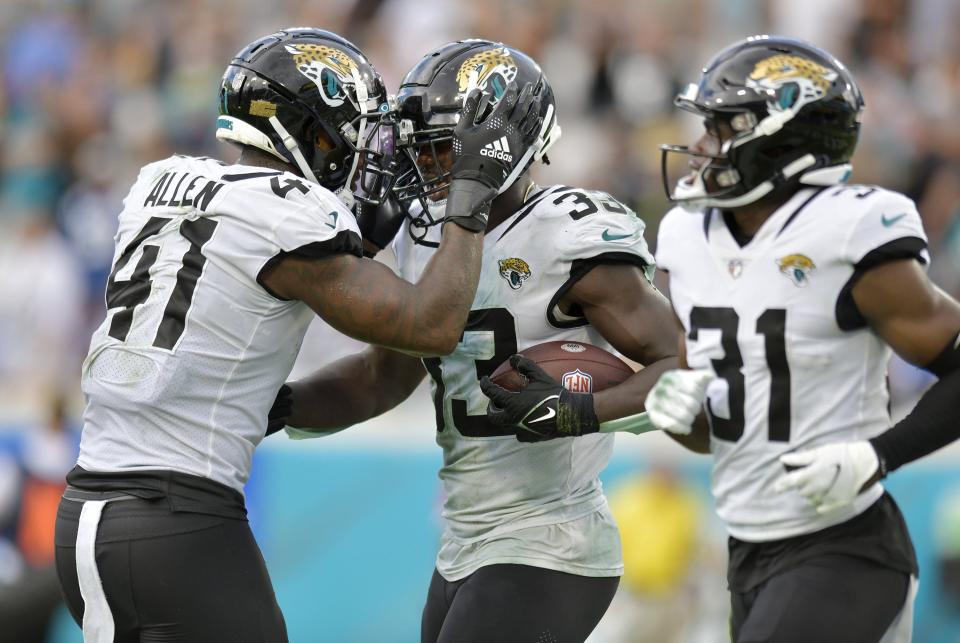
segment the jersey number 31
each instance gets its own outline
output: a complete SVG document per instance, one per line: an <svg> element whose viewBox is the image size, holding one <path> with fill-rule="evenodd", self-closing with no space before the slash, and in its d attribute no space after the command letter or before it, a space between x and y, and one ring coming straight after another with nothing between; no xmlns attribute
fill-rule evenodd
<svg viewBox="0 0 960 643"><path fill-rule="evenodd" d="M720 331L720 343L724 353L722 358L711 360L714 372L728 383L728 394L729 418L718 417L712 410L708 399L707 407L713 434L716 438L728 441L738 441L743 434L744 430L745 381L742 369L745 364L737 341L740 319L734 308L719 307L715 308L695 307L691 310L689 340L697 341L701 329L714 329ZM757 319L755 329L758 334L763 335L767 365L771 376L771 386L768 411L768 440L788 443L790 436L791 399L790 372L786 354L785 341L786 309L767 309Z"/></svg>

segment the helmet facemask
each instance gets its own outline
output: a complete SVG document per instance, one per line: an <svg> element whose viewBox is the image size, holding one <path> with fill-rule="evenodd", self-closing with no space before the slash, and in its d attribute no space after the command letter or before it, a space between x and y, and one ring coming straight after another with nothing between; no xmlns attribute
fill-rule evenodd
<svg viewBox="0 0 960 643"><path fill-rule="evenodd" d="M743 175L738 167L740 144L755 138L755 130L758 120L755 112L748 108L723 111L711 111L695 104L682 102L679 98L674 102L680 108L703 117L707 128L719 142L715 154L686 145L661 145L661 174L664 188L669 200L693 209L709 206L732 207L755 201L768 191L765 186L758 191L744 190ZM671 153L704 160L698 165L689 163L687 172L675 180L673 172L676 165L672 160Z"/></svg>
<svg viewBox="0 0 960 643"><path fill-rule="evenodd" d="M424 113L423 105L427 100L427 94L412 94L399 108L396 175L393 191L395 198L404 206L416 202L420 205L419 212L411 217L410 233L416 241L422 242L430 227L440 224L452 178L454 128L459 118L459 106L438 109L435 105L428 115ZM498 194L503 194L535 160L549 162L545 154L560 137L561 129L557 122L551 89L541 77L533 92L548 92L538 137L517 162L511 174L500 188ZM506 87L505 83L492 91L494 98L488 102L487 109L493 109Z"/></svg>
<svg viewBox="0 0 960 643"><path fill-rule="evenodd" d="M376 206L383 204L390 195L395 177L395 120L386 103L382 103L376 114L362 114L354 119L352 126L356 128L358 142L353 142L352 135L345 138L345 142L351 154L352 166L343 190L348 191L353 199L367 205Z"/></svg>
<svg viewBox="0 0 960 643"><path fill-rule="evenodd" d="M431 210L441 210L445 207L446 199L452 179L451 170L453 163L453 126L420 126L419 119L403 118L398 123L398 139L396 159L396 177L393 189L394 196L401 204L408 205L416 201L420 205L419 212L411 221L411 232L419 241L425 237L429 228L442 222L442 214L433 217Z"/></svg>

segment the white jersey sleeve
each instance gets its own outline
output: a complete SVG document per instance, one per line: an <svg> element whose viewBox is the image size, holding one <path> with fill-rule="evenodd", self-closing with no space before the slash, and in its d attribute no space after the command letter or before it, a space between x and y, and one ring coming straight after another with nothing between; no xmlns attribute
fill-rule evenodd
<svg viewBox="0 0 960 643"><path fill-rule="evenodd" d="M597 265L613 263L624 263L634 265L641 269L648 280L652 280L655 268L655 262L644 237L645 222L627 207L605 192L565 188L555 189L547 198L551 207L562 222L554 238L554 248L560 265L569 264L569 277L554 294L548 309L548 318L552 325L560 328L587 323L579 309L563 312L557 304L575 284Z"/></svg>
<svg viewBox="0 0 960 643"><path fill-rule="evenodd" d="M851 185L837 191L828 198L852 218L850 222L844 222L846 235L840 257L854 268L854 273L839 294L836 309L837 322L840 328L847 331L866 327L867 323L857 308L852 296L852 287L864 272L889 261L914 258L926 267L930 259L927 247L927 238L918 212L914 202L903 194L871 186Z"/></svg>
<svg viewBox="0 0 960 643"><path fill-rule="evenodd" d="M632 210L605 192L578 190L567 191L559 190L559 196L550 200L556 209L563 210L570 220L561 230L555 241L555 248L561 258L570 261L580 261L604 257L636 264L648 271L653 269L654 259L648 248L644 237L645 223ZM590 208L584 214L590 215L577 217L576 204L588 204Z"/></svg>
<svg viewBox="0 0 960 643"><path fill-rule="evenodd" d="M282 252L310 255L324 255L340 252L346 252L358 256L362 255L359 229L353 214L342 202L329 192L310 182L310 191L293 200L294 207L282 218L274 228L275 241ZM287 179L296 179L291 175Z"/></svg>
<svg viewBox="0 0 960 643"><path fill-rule="evenodd" d="M290 173L278 173L273 176L255 177L237 180L246 183L243 196L235 201L238 207L257 207L264 217L272 218L272 226L263 226L259 234L265 247L256 252L238 253L236 260L247 275L257 280L265 268L287 255L294 255L317 258L340 253L363 256L359 229L354 216L333 194L314 183L305 181Z"/></svg>
<svg viewBox="0 0 960 643"><path fill-rule="evenodd" d="M882 189L862 186L852 186L849 194L844 192L834 198L841 200L862 200L864 208L856 212L857 221L851 226L842 255L853 265L861 267L871 254L882 253L876 257L894 255L905 257L916 257L926 264L928 258L926 254L927 238L917 209L913 201L902 194Z"/></svg>

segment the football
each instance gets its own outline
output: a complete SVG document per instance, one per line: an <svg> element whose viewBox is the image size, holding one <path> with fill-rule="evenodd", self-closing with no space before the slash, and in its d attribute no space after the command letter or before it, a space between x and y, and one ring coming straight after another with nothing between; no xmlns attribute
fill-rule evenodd
<svg viewBox="0 0 960 643"><path fill-rule="evenodd" d="M518 352L539 365L545 372L558 381L567 389L574 392L597 392L621 383L634 373L633 369L621 359L605 350L593 345L581 342L565 341L551 341L529 347ZM493 382L511 391L519 391L526 383L525 378L512 368L508 360L501 364L490 377Z"/></svg>

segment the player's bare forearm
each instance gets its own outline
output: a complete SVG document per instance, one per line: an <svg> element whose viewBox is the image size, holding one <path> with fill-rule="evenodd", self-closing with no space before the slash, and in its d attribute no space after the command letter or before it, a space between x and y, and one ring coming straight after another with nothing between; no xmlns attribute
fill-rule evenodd
<svg viewBox="0 0 960 643"><path fill-rule="evenodd" d="M445 355L451 352L458 342L476 291L481 261L482 237L453 225L444 227L443 241L416 286L402 279L381 263L348 255L337 255L316 260L289 255L260 278L276 293L287 298L302 300L334 328L359 340L416 355Z"/></svg>
<svg viewBox="0 0 960 643"><path fill-rule="evenodd" d="M869 440L876 458L877 471L865 484L870 483L905 464L916 460L960 439L960 431L956 420L960 406L960 303L932 284L916 261L904 260L884 264L867 271L853 288L854 302L874 331L903 358L937 375L939 380L924 393L910 414L882 434Z"/></svg>
<svg viewBox="0 0 960 643"><path fill-rule="evenodd" d="M669 303L646 279L639 268L626 264L609 264L595 267L572 288L568 297L569 303L579 305L590 323L621 353L646 366L643 370L637 373L621 384L594 394L594 409L600 423L641 412L647 394L663 372L678 367L676 339L680 329Z"/></svg>
<svg viewBox="0 0 960 643"><path fill-rule="evenodd" d="M418 325L424 327L437 326L432 337L432 346L439 346L440 350L432 350L430 355L446 355L452 352L460 340L469 313L475 297L480 275L483 244L483 234L471 233L456 224L443 225L442 241L438 252L433 255L416 285L419 297L423 297L425 301L418 301Z"/></svg>
<svg viewBox="0 0 960 643"><path fill-rule="evenodd" d="M695 420L693 424L691 433L684 435L677 434L667 431L663 431L667 436L685 448L695 453L702 454L708 454L711 452L710 447L710 440L709 425L704 413L700 413Z"/></svg>
<svg viewBox="0 0 960 643"><path fill-rule="evenodd" d="M647 395L662 373L678 367L677 357L668 357L653 363L647 366L620 384L605 390L594 393L594 410L600 423L642 412L644 408L643 404Z"/></svg>
<svg viewBox="0 0 960 643"><path fill-rule="evenodd" d="M292 412L287 422L289 426L304 429L334 430L353 425L379 415L395 407L408 397L424 377L425 371L419 359L380 347L370 347L363 351L343 358L332 363L303 379L289 383L292 390Z"/></svg>

